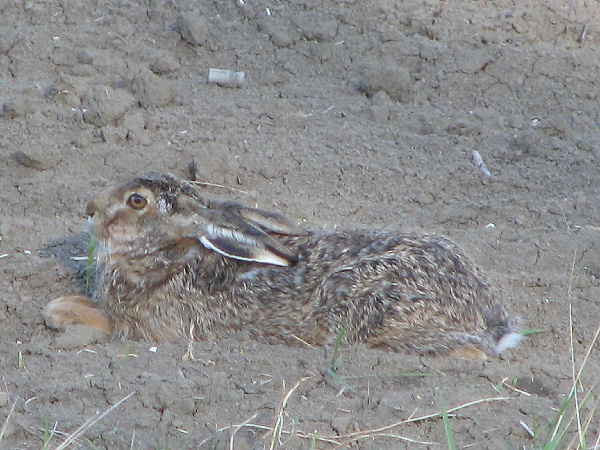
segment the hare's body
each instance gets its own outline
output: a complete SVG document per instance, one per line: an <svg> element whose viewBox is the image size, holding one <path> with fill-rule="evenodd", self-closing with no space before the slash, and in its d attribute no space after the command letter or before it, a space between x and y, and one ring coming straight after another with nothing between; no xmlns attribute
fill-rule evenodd
<svg viewBox="0 0 600 450"><path fill-rule="evenodd" d="M97 305L106 315L106 327L119 336L156 341L181 338L208 339L223 336L240 329L247 329L257 338L266 342L305 343L316 345L333 342L342 330L348 342L363 342L369 346L429 353L475 348L491 355L505 347L507 336L513 337L514 318L502 305L485 277L460 248L446 238L436 236L359 231L337 232L304 232L279 216L234 204L209 201L192 185L169 176L153 175L137 179L99 199L91 207L95 222L94 231L99 240ZM59 299L47 306L45 315L51 324L59 326L68 323L94 323L83 318L87 313L71 313L76 319L60 320L61 307L74 305L69 300ZM129 213L134 194L144 198L143 213Z"/></svg>

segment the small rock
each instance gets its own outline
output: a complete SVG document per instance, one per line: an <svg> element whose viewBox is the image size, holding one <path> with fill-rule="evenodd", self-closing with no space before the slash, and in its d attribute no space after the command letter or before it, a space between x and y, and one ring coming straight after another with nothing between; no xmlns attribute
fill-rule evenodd
<svg viewBox="0 0 600 450"><path fill-rule="evenodd" d="M322 13L308 13L297 16L294 22L298 28L301 36L307 40L311 41L330 42L337 36L339 24L336 19L324 19Z"/></svg>
<svg viewBox="0 0 600 450"><path fill-rule="evenodd" d="M280 48L288 47L296 43L300 38L300 36L296 29L291 24L290 26L273 21L270 17L261 21L258 25L258 30L262 33L268 35L272 43L276 46Z"/></svg>
<svg viewBox="0 0 600 450"><path fill-rule="evenodd" d="M135 77L132 84L132 89L141 106L145 108L152 107L162 107L171 103L174 96L173 90L167 82L148 69L142 69Z"/></svg>
<svg viewBox="0 0 600 450"><path fill-rule="evenodd" d="M181 64L170 54L167 52L162 52L155 55L149 65L149 69L154 73L158 75L167 74L172 73L177 71L181 68Z"/></svg>
<svg viewBox="0 0 600 450"><path fill-rule="evenodd" d="M45 164L41 161L35 158L34 158L22 151L15 151L12 155L16 162L23 166L34 170L41 171L45 170L46 168Z"/></svg>
<svg viewBox="0 0 600 450"><path fill-rule="evenodd" d="M210 34L209 27L204 17L197 13L190 13L188 14L179 16L178 24L181 35L184 40L193 45L197 45L201 46L206 44Z"/></svg>
<svg viewBox="0 0 600 450"><path fill-rule="evenodd" d="M108 86L94 86L87 96L87 106L84 102L83 113L84 121L95 125L101 127L111 124L115 124L135 103L135 98L128 92L122 89L118 90L112 88Z"/></svg>
<svg viewBox="0 0 600 450"><path fill-rule="evenodd" d="M512 153L512 160L517 161L522 159L525 157L537 157L541 156L543 146L541 141L542 137L538 131L534 130L529 130L519 134L509 141L509 146Z"/></svg>
<svg viewBox="0 0 600 450"><path fill-rule="evenodd" d="M144 145L150 145L152 141L149 133L146 128L144 115L142 111L137 109L127 113L121 120L119 123L120 128L126 131L125 137L129 140L134 142L138 142Z"/></svg>
<svg viewBox="0 0 600 450"><path fill-rule="evenodd" d="M370 98L380 91L384 91L392 99L401 103L407 103L411 101L413 97L413 91L414 81L410 75L409 71L405 68L390 62L383 63L379 61L365 64L360 68L361 79L357 87L359 91L363 92Z"/></svg>
<svg viewBox="0 0 600 450"><path fill-rule="evenodd" d="M2 116L8 119L12 119L25 116L33 110L30 104L26 99L22 98L18 98L4 103L2 110Z"/></svg>
<svg viewBox="0 0 600 450"><path fill-rule="evenodd" d="M351 424L354 419L352 415L338 415L332 420L331 427L335 432L341 435L346 434L349 429Z"/></svg>
<svg viewBox="0 0 600 450"><path fill-rule="evenodd" d="M451 124L445 129L450 134L461 136L475 136L481 134L481 128L467 120L457 120Z"/></svg>

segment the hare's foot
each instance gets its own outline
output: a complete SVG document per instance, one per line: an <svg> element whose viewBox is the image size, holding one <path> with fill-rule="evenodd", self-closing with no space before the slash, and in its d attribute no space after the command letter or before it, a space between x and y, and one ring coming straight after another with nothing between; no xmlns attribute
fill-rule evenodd
<svg viewBox="0 0 600 450"><path fill-rule="evenodd" d="M112 333L113 327L112 321L104 311L98 308L94 302L82 296L67 296L60 297L48 303L42 311L42 315L48 327L58 329L63 329L67 326L80 324L99 330L107 334Z"/></svg>
<svg viewBox="0 0 600 450"><path fill-rule="evenodd" d="M488 355L480 349L476 347L464 347L462 348L456 349L450 352L450 355L453 356L467 359L478 360L484 361L488 359Z"/></svg>

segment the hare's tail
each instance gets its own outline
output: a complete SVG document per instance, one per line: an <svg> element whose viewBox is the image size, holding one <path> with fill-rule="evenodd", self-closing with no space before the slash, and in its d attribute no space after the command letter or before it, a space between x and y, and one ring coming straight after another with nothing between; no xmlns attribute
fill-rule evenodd
<svg viewBox="0 0 600 450"><path fill-rule="evenodd" d="M498 341L496 345L496 351L498 355L505 350L516 347L523 338L523 334L516 332L510 332L503 335Z"/></svg>

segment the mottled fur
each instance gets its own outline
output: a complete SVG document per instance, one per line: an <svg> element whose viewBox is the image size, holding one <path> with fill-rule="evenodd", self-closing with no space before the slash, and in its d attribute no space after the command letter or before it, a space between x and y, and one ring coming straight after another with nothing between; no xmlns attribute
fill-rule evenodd
<svg viewBox="0 0 600 450"><path fill-rule="evenodd" d="M129 338L155 341L190 338L191 329L195 339L212 339L240 329L249 329L255 338L268 342L323 344L333 342L342 329L348 342L363 342L369 346L413 351L424 354L440 354L455 350L476 348L487 354L496 353L500 339L514 332L515 319L500 302L485 276L455 243L441 236L360 231L328 231L306 232L276 214L207 199L196 186L168 175L151 174L133 180L101 196L87 208L94 221L93 231L99 241L97 257L98 275L97 303L107 317L103 325L86 319L88 312L82 310L80 320L61 320L60 312L73 307L73 298L58 299L48 305L45 314L49 324L57 327L70 323L84 323ZM149 202L139 211L127 204L136 192Z"/></svg>

